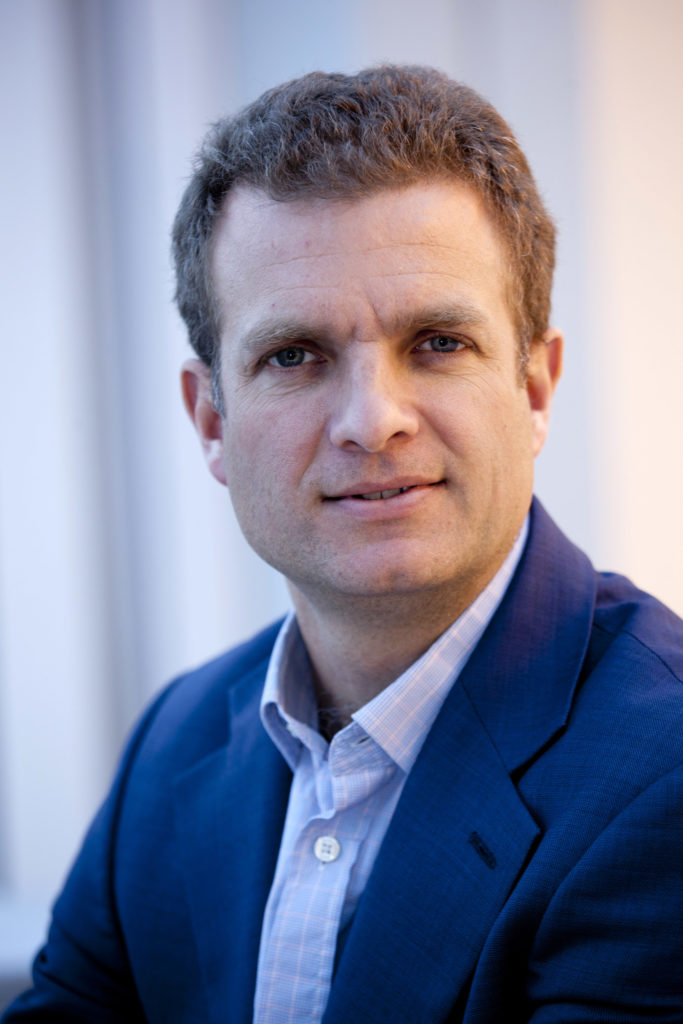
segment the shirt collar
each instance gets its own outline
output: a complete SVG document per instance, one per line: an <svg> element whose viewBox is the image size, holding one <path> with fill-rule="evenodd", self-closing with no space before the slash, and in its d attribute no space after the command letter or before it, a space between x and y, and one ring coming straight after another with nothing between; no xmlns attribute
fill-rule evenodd
<svg viewBox="0 0 683 1024"><path fill-rule="evenodd" d="M528 533L528 515L510 551L494 577L466 610L430 647L427 651L391 684L353 714L351 724L336 735L343 741L348 731L361 731L372 738L405 773L409 772L429 731L449 691L494 614L512 578L522 553ZM303 745L322 758L329 746L317 730L317 714L310 661L294 615L291 611L282 625L269 661L261 703L261 717L265 729L294 772Z"/></svg>
<svg viewBox="0 0 683 1024"><path fill-rule="evenodd" d="M317 732L317 710L313 686L312 669L294 612L290 612L285 619L278 634L268 665L260 708L262 724L294 772L303 745L322 752L327 745L325 739Z"/></svg>

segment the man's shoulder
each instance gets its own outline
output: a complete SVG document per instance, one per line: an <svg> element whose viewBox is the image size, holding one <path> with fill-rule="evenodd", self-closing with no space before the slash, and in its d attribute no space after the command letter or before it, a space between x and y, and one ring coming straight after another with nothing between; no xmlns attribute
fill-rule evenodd
<svg viewBox="0 0 683 1024"><path fill-rule="evenodd" d="M594 643L612 650L614 655L621 650L628 650L631 664L644 667L651 673L679 683L683 682L683 620L654 596L637 588L630 580L616 573L598 573L594 619Z"/></svg>
<svg viewBox="0 0 683 1024"><path fill-rule="evenodd" d="M587 629L588 644L584 674L607 656L607 664L619 658L620 652L627 651L629 661L647 663L652 674L683 681L683 620L653 595L640 589L626 577L618 573L596 571L589 558L564 535L536 499L532 511L532 531L526 555L527 581L524 598L535 615L540 615L546 620L556 616L553 629L564 622L577 645L583 645L583 628Z"/></svg>
<svg viewBox="0 0 683 1024"><path fill-rule="evenodd" d="M557 743L557 756L573 767L580 762L586 788L606 797L610 806L623 806L673 772L678 773L683 762L683 622L669 608L619 574L596 573L596 599L590 635L564 737ZM544 761L546 773L552 757Z"/></svg>
<svg viewBox="0 0 683 1024"><path fill-rule="evenodd" d="M165 687L153 702L139 723L131 742L136 763L172 761L179 767L184 763L189 764L225 744L229 733L229 702L252 705L256 721L260 696L270 655L281 624L276 621L253 637L210 661L179 676Z"/></svg>
<svg viewBox="0 0 683 1024"><path fill-rule="evenodd" d="M182 674L170 683L166 692L178 700L187 700L194 703L198 697L219 694L225 695L226 689L240 682L245 678L266 669L277 636L282 624L282 620L278 620L243 642L205 663Z"/></svg>

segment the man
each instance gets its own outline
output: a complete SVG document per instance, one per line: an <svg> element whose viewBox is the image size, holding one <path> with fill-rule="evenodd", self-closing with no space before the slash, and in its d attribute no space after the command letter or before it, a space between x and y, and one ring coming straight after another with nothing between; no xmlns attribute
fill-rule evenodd
<svg viewBox="0 0 683 1024"><path fill-rule="evenodd" d="M249 543L288 579L295 614L245 645L171 685L145 714L57 905L50 936L35 965L35 988L8 1011L5 1021L290 1022L606 1022L683 1021L683 740L683 623L621 577L598 575L532 500L532 461L543 445L561 362L561 336L548 323L554 233L522 153L500 116L475 93L428 69L380 68L351 77L314 74L268 93L239 116L218 125L204 147L174 226L179 302L197 356L183 367L183 395L213 476L226 485Z"/></svg>

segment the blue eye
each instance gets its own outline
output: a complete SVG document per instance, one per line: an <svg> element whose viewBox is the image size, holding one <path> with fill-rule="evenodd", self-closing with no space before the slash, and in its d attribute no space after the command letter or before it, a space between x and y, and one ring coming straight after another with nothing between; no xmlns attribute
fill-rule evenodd
<svg viewBox="0 0 683 1024"><path fill-rule="evenodd" d="M444 335L435 335L420 343L417 347L420 350L425 351L428 347L431 351L438 352L452 352L464 347L463 342L456 338Z"/></svg>
<svg viewBox="0 0 683 1024"><path fill-rule="evenodd" d="M305 349L299 346L289 346L280 350L268 359L268 363L284 368L292 368L301 365L311 354Z"/></svg>

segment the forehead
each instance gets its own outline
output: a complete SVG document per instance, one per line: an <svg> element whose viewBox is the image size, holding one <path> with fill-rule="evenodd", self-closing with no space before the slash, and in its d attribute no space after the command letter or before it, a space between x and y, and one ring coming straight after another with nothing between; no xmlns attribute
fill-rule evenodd
<svg viewBox="0 0 683 1024"><path fill-rule="evenodd" d="M508 314L508 277L504 247L478 195L466 185L450 179L382 190L367 197L344 199L298 199L286 202L276 201L254 188L238 187L228 196L217 225L211 256L211 274L221 322L238 329L260 315L274 317L300 314L332 320L360 311L361 302L377 315L394 316L411 306L457 303L492 318Z"/></svg>

